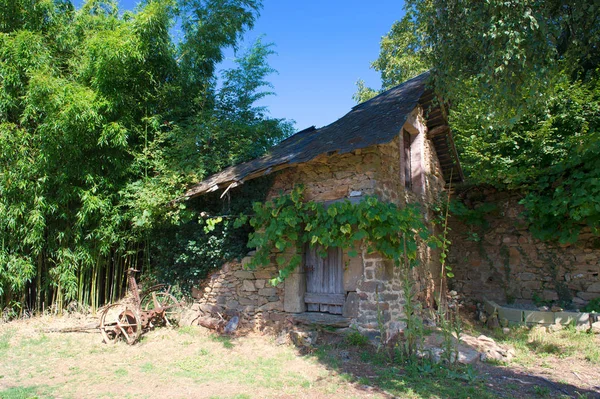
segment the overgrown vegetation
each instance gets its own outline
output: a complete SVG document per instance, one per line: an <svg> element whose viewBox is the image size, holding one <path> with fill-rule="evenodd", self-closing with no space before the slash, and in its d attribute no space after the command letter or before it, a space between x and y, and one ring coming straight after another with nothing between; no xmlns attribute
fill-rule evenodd
<svg viewBox="0 0 600 399"><path fill-rule="evenodd" d="M574 242L582 226L589 226L595 234L600 235L600 188L597 184L600 143L600 87L599 83L600 51L597 45L600 40L600 6L583 0L561 1L498 0L465 4L455 1L440 1L410 0L405 3L406 14L381 41L380 56L371 66L381 73L382 91L428 69L432 69L436 88L444 100L451 103L449 118L464 170L471 183L483 183L502 188L522 190L531 230L538 238ZM378 92L361 84L355 98L364 101Z"/></svg>
<svg viewBox="0 0 600 399"><path fill-rule="evenodd" d="M250 236L248 246L258 249L249 266L269 265L272 248L276 248L281 254L275 259L280 267L278 277L272 282L276 284L282 281L300 264L301 258L297 250L305 245L319 245L325 250L330 247L349 248L348 254L353 257L358 255L358 244L365 243L368 254L377 251L397 265L411 267L417 261L417 240L421 239L433 246L439 245L439 239L430 233L425 224L422 215L416 205L400 207L395 204L382 202L375 197L368 197L355 204L348 201L336 202L328 205L303 200L303 186L297 186L288 195L282 195L264 203L257 202L253 206L254 214L250 220L250 224L255 230ZM239 225L247 220L247 216L241 215Z"/></svg>
<svg viewBox="0 0 600 399"><path fill-rule="evenodd" d="M208 236L197 233L195 225L184 225L193 218L183 205L168 206L170 201L179 196L187 183L196 181L221 168L259 155L290 132L290 126L284 121L267 117L264 109L254 103L269 93L266 77L272 70L265 61L273 50L259 40L238 59L237 66L222 73L219 87L216 69L226 48L236 47L243 32L252 27L261 5L257 0L143 0L134 11L120 12L116 0L88 0L77 10L69 0L0 0L0 207L0 308L28 309L61 308L72 301L95 307L119 297L125 289L123 271L129 267L168 270L164 273L181 274L182 268L170 269L172 259L180 262L191 253L209 264L228 256L221 243L212 243L213 253L193 245L218 240L216 233ZM167 239L174 251L154 258ZM177 24L182 33L176 40L169 32ZM192 240L183 235L194 231ZM152 241L160 234L161 242Z"/></svg>

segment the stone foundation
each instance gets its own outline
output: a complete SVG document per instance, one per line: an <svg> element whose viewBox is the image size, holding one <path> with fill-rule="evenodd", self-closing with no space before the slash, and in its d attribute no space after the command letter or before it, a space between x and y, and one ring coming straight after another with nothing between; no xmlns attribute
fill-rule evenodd
<svg viewBox="0 0 600 399"><path fill-rule="evenodd" d="M486 216L487 227L471 226L454 218L450 219L450 239L452 243L448 260L454 268L455 278L450 281L452 287L466 296L477 300L490 299L502 304L516 300L524 300L572 302L575 307L583 306L590 300L600 296L600 237L595 236L588 230L583 230L577 242L571 245L561 245L554 243L543 242L534 238L528 229L528 225L521 215L524 210L518 203L520 197L517 193L499 192L492 189L480 189L471 191L465 198L465 203L472 208L476 208L484 202L496 204L497 209Z"/></svg>

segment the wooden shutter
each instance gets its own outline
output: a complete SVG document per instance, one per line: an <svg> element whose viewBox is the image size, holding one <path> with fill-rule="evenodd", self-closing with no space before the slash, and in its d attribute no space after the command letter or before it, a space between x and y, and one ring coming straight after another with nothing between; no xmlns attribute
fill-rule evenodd
<svg viewBox="0 0 600 399"><path fill-rule="evenodd" d="M411 161L412 163L411 156L411 135L405 130L403 130L403 136L404 158L404 181L406 190L412 190L412 176Z"/></svg>

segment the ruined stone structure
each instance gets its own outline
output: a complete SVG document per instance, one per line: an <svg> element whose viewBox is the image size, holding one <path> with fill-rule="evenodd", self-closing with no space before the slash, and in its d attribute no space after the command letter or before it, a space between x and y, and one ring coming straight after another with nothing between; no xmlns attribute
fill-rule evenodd
<svg viewBox="0 0 600 399"><path fill-rule="evenodd" d="M219 189L230 190L250 179L270 173L276 173L268 198L288 193L297 185L303 184L305 199L327 204L336 201L360 201L367 196L376 196L381 200L403 205L409 202L421 203L425 220L429 218L429 204L437 199L450 179L458 180L462 177L450 134L442 110L432 104L433 94L425 85L428 74L423 74L356 107L340 120L320 129L307 129L285 140L264 157L225 170L190 189L187 196L191 197ZM377 253L368 253L363 243L355 243L329 253L326 259L309 261L309 246L293 250L303 255L304 263L278 287L268 286L268 279L277 273L274 248L272 266L254 271L243 270L240 265L230 264L214 274L203 289L202 302L221 306L237 312L257 326L270 322L279 322L285 317L309 312L338 314L365 334L376 336L383 327L391 333L403 329L403 300L401 270ZM417 297L431 305L435 289L434 278L440 275L439 257L424 245L419 250L420 266L412 271ZM327 280L325 284L314 286L315 278ZM355 258L348 255L352 248L359 253ZM251 260L246 257L241 263L246 264Z"/></svg>
<svg viewBox="0 0 600 399"><path fill-rule="evenodd" d="M499 192L490 188L480 188L471 191L464 197L469 206L475 208L485 202L495 204L497 208L485 216L488 226L473 226L453 218L450 223L452 244L449 256L449 260L454 269L455 278L450 282L453 288L470 298L481 300L487 299L502 303L524 300L573 302L574 307L584 306L591 299L600 297L600 239L584 228L575 244L567 245L544 242L534 238L528 230L528 225L521 215L524 210L518 203L520 198L517 192Z"/></svg>

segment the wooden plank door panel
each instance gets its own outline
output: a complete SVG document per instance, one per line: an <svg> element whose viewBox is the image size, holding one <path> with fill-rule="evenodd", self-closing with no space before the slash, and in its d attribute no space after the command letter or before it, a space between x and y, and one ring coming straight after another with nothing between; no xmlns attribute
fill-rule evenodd
<svg viewBox="0 0 600 399"><path fill-rule="evenodd" d="M327 256L324 258L319 255L320 248L317 246L307 246L305 253L305 264L307 280L307 288L305 296L308 311L314 311L341 314L345 296L343 288L343 277L342 250L339 248L329 248L327 251Z"/></svg>

